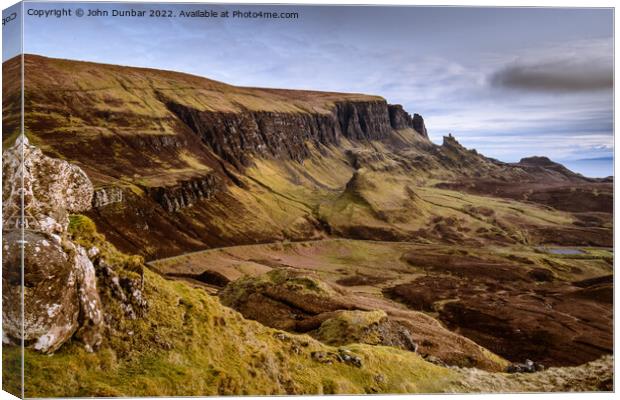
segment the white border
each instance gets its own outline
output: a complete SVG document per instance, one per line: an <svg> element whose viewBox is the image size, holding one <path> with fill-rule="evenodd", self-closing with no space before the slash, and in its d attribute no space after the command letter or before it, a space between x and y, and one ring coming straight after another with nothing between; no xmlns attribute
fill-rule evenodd
<svg viewBox="0 0 620 400"><path fill-rule="evenodd" d="M579 7L590 8L597 7L614 8L614 28L615 26L615 1L603 0L578 1L574 0L523 0L519 1L511 0L505 0L500 2L491 0L453 0L443 1L431 0L419 1L397 0L380 1L362 0L338 0L334 1L326 0L290 0L286 1L278 0L263 1L257 0L247 0L237 1L227 0L199 2L195 1L167 0L158 3L189 3L212 4L281 4L300 5L304 4L313 5L361 5L442 6L506 7ZM615 394L601 393L552 393L550 394L506 394L422 395L372 395L372 399L405 399L424 400L453 399L457 396L464 396L475 399L480 397L489 400L500 400L533 399L537 398L570 400L582 398L595 399L613 399ZM226 399L257 399L272 398L271 396L226 396ZM614 144L614 176L618 176L620 167L615 161L617 154L617 150ZM18 2L11 0L0 0L2 10ZM614 313L614 347L618 340L617 320ZM140 0L124 1L118 3L157 3L157 1ZM619 188L614 184L614 211L618 200ZM614 212L614 238L617 237L620 228L616 220ZM15 397L3 391L0 394L0 399L14 399ZM617 383L618 363L614 363L614 388ZM318 396L295 396L294 399L316 399ZM359 396L337 396L342 399L355 399L359 400ZM618 294L618 288L614 272L614 294ZM618 93L614 90L614 105L618 102ZM614 106L614 138L617 111ZM618 66L614 63L614 77L617 76ZM614 45L614 61L619 51ZM171 397L157 397L151 399L176 399ZM78 3L93 2L97 1L66 1ZM617 33L614 29L614 44L617 38ZM45 0L41 2L56 2ZM192 397L196 398L208 398L206 397Z"/></svg>

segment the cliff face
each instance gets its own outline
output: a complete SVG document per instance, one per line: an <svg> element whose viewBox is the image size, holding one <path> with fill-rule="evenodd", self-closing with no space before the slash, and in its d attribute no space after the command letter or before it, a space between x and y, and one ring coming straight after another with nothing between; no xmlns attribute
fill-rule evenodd
<svg viewBox="0 0 620 400"><path fill-rule="evenodd" d="M391 126L395 129L405 129L410 128L414 129L417 133L424 137L428 139L428 133L426 129L423 117L419 114L414 114L413 117L407 112L403 108L401 105L393 105L389 104L388 107L389 115Z"/></svg>
<svg viewBox="0 0 620 400"><path fill-rule="evenodd" d="M148 190L149 195L161 206L169 212L177 211L191 206L201 200L208 200L219 191L224 189L221 181L214 172L206 175L191 179L179 182L172 186L152 188Z"/></svg>
<svg viewBox="0 0 620 400"><path fill-rule="evenodd" d="M311 145L337 146L343 138L360 143L374 140L385 141L398 130L418 128L419 136L428 141L421 116L408 114L400 105L390 105L382 97L356 94L237 87L199 77L174 72L54 59L26 54L24 67L28 77L25 93L26 128L41 142L45 142L45 151L71 159L84 166L96 185L109 184L124 175L141 177L163 168L170 170L213 168L222 160L238 168L250 166L252 158L272 157L301 162L310 157ZM10 71L19 66L19 58L4 63L4 71ZM4 118L5 127L11 128L11 120ZM9 128L3 139L8 139ZM12 97L8 89L6 98Z"/></svg>
<svg viewBox="0 0 620 400"><path fill-rule="evenodd" d="M393 128L391 125L389 116L388 105L385 101L377 101L373 102L341 102L336 104L336 113L342 133L349 139L358 140L381 140L386 138Z"/></svg>
<svg viewBox="0 0 620 400"><path fill-rule="evenodd" d="M425 125L424 120L422 116L418 114L414 114L413 118L412 119L412 128L425 137L428 138L428 134Z"/></svg>
<svg viewBox="0 0 620 400"><path fill-rule="evenodd" d="M251 156L271 156L300 161L310 156L309 142L318 145L338 145L341 138L357 141L386 140L394 129L414 128L414 119L399 106L389 105L384 99L374 101L347 101L337 102L330 113L246 111L236 112L202 111L170 101L167 102L168 108L207 143L218 156L238 167L250 165Z"/></svg>
<svg viewBox="0 0 620 400"><path fill-rule="evenodd" d="M112 204L121 203L124 197L122 189L114 186L106 187L99 188L94 191L92 202L92 206L95 208L99 208L107 206Z"/></svg>

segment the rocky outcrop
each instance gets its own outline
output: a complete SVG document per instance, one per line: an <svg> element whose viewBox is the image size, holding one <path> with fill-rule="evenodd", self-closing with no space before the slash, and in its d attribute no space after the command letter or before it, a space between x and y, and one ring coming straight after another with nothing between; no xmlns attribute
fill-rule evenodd
<svg viewBox="0 0 620 400"><path fill-rule="evenodd" d="M428 138L428 134L427 130L425 126L424 120L422 116L418 114L414 114L412 122L413 128L415 130L423 136L427 138Z"/></svg>
<svg viewBox="0 0 620 400"><path fill-rule="evenodd" d="M424 120L420 114L414 114L413 117L407 112L403 109L402 105L393 105L389 104L388 107L390 122L393 129L403 129L410 128L416 130L422 137L428 138L428 134L425 125Z"/></svg>
<svg viewBox="0 0 620 400"><path fill-rule="evenodd" d="M84 172L78 167L61 160L44 156L40 150L30 145L24 136L20 136L13 147L3 153L3 229L16 229L21 227L50 234L58 234L66 231L68 224L68 212L78 212L90 208L91 201L93 194L93 186Z"/></svg>
<svg viewBox="0 0 620 400"><path fill-rule="evenodd" d="M3 212L3 301L3 342L19 342L23 336L26 345L45 353L53 352L77 332L87 350L91 351L101 343L100 329L103 319L102 305L98 294L94 267L84 248L68 240L66 235L69 224L68 213L83 211L90 207L93 194L92 185L82 170L64 161L44 156L40 150L30 145L25 137L21 136L3 155ZM22 279L23 283L23 311L16 300L20 298Z"/></svg>
<svg viewBox="0 0 620 400"><path fill-rule="evenodd" d="M326 144L335 143L338 137L337 127L335 121L327 116L302 113L246 112L221 112L201 111L174 103L168 103L168 107L204 141L221 158L238 167L249 165L252 156L279 156L300 161L309 155L309 150L305 141L312 140Z"/></svg>
<svg viewBox="0 0 620 400"><path fill-rule="evenodd" d="M386 138L392 130L389 116L388 105L385 101L380 100L372 102L337 102L335 111L339 124L340 130L344 136L349 139L361 141L374 140L380 140Z"/></svg>
<svg viewBox="0 0 620 400"><path fill-rule="evenodd" d="M220 294L222 303L239 311L247 318L256 320L266 325L279 329L300 332L306 332L316 329L337 310L346 310L355 309L354 305L347 302L336 290L326 283L306 274L290 269L277 269L258 277L248 277L237 280L228 285Z"/></svg>
<svg viewBox="0 0 620 400"><path fill-rule="evenodd" d="M316 338L327 344L338 346L353 343L360 343L398 347L408 351L417 352L418 345L412 338L411 334L405 325L401 322L389 318L387 314L381 310L363 311L356 310L352 311L338 311L330 318L325 320L314 334Z"/></svg>
<svg viewBox="0 0 620 400"><path fill-rule="evenodd" d="M400 129L413 128L413 121L411 115L405 111L401 105L388 105L388 108L391 126L395 129Z"/></svg>
<svg viewBox="0 0 620 400"><path fill-rule="evenodd" d="M128 138L132 145L142 148L148 148L156 151L171 150L175 150L183 148L187 144L179 135L163 134L159 134L155 135L151 134L146 134L144 135L134 135L130 138Z"/></svg>
<svg viewBox="0 0 620 400"><path fill-rule="evenodd" d="M485 350L468 340L443 328L436 320L424 314L407 312L400 309L369 307L363 297L358 297L341 287L322 280L312 274L288 268L278 268L259 276L247 276L231 282L218 294L222 303L240 312L245 318L255 320L274 328L300 333L306 333L327 344L339 346L351 343L362 343L396 347L413 352L418 352L422 356L434 356L450 365L471 366L492 370L503 370L502 363L490 358Z"/></svg>
<svg viewBox="0 0 620 400"><path fill-rule="evenodd" d="M114 186L108 186L106 187L97 188L94 192L92 203L92 208L99 208L104 207L111 204L120 203L123 201L123 191L121 188Z"/></svg>
<svg viewBox="0 0 620 400"><path fill-rule="evenodd" d="M442 147L445 148L452 149L465 152L466 151L470 151L467 149L459 143L457 139L450 133L449 132L448 136L443 136Z"/></svg>
<svg viewBox="0 0 620 400"><path fill-rule="evenodd" d="M530 373L495 374L471 368L454 368L460 373L460 378L453 387L446 392L492 392L496 393L553 392L612 392L614 388L614 357L610 355L605 355L596 360L574 367L556 367Z"/></svg>
<svg viewBox="0 0 620 400"><path fill-rule="evenodd" d="M134 265L139 266L140 273L139 277L125 273L120 275L118 270L105 259L95 252L99 248L93 247L90 254L96 269L98 282L107 289L109 289L109 295L114 299L116 304L122 312L122 316L128 319L134 319L145 316L148 306L148 302L143 294L144 278L140 259L135 259ZM107 324L110 325L119 324L113 319L117 318L111 313L106 313L105 318Z"/></svg>
<svg viewBox="0 0 620 400"><path fill-rule="evenodd" d="M219 191L223 189L223 185L221 181L215 173L209 173L209 174L179 182L172 186L150 188L147 190L151 197L169 212L174 212L191 206L197 202L204 199L209 199Z"/></svg>
<svg viewBox="0 0 620 400"><path fill-rule="evenodd" d="M547 157L542 156L531 156L533 157L522 158L519 162L513 165L526 171L529 175L536 176L539 180L568 181L581 182L589 180L581 175L573 172L562 165L551 160Z"/></svg>
<svg viewBox="0 0 620 400"><path fill-rule="evenodd" d="M21 234L17 229L5 233L3 240L3 248L5 256L3 260L3 303L4 342L19 342L23 323L24 341L26 345L45 353L50 353L55 351L78 331L84 342L86 349L91 351L100 344L102 338L99 330L103 316L101 305L97 291L94 267L88 258L84 248L66 243L58 242L54 236L40 232L25 231L23 239L24 279L24 307L23 322L19 303L6 303L20 297Z"/></svg>
<svg viewBox="0 0 620 400"><path fill-rule="evenodd" d="M148 305L142 294L143 258L136 256L126 256L118 252L96 230L94 223L83 215L68 215L89 210L92 203L102 204L115 196L109 190L94 200L92 183L81 169L65 161L48 157L22 137L18 138L14 146L3 152L3 205L4 209L3 230L3 343L20 344L23 337L25 345L44 353L52 353L73 337L83 342L87 351L95 351L102 342L104 330L111 326L118 330L122 318L134 318L144 315ZM119 313L108 312L119 308Z"/></svg>
<svg viewBox="0 0 620 400"><path fill-rule="evenodd" d="M331 113L250 111L236 112L201 111L170 101L166 102L168 108L207 143L218 156L238 167L250 165L252 156L267 156L278 157L300 161L310 156L309 142L318 145L335 145L343 138L358 141L381 140L388 138L393 129L414 128L416 120L403 110L401 106L390 106L383 99L373 101L348 101L336 102Z"/></svg>

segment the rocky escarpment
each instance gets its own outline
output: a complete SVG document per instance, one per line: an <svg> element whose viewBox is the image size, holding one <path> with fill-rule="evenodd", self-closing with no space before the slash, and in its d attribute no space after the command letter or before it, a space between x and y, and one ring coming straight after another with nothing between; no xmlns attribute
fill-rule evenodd
<svg viewBox="0 0 620 400"><path fill-rule="evenodd" d="M202 111L167 100L167 107L207 143L218 156L238 167L249 165L252 156L272 156L301 161L310 156L309 142L318 145L337 145L342 138L358 141L379 140L386 139L394 129L412 128L417 125L422 135L426 137L426 132L422 119L416 117L412 118L399 106L388 105L383 99L373 101L350 101L336 102L331 113L248 111L236 112Z"/></svg>
<svg viewBox="0 0 620 400"><path fill-rule="evenodd" d="M20 343L23 337L25 345L45 353L52 353L74 336L83 342L87 351L93 351L102 343L105 320L105 309L100 294L102 288L98 269L103 268L100 248L73 240L70 214L90 209L93 196L93 187L87 176L80 168L58 159L47 157L37 148L30 145L25 136L19 136L14 146L3 152L3 343ZM131 299L128 305L135 316L132 302L140 308L146 305L134 285L126 285ZM109 270L110 281L119 281L118 271ZM23 310L21 305L23 289Z"/></svg>
<svg viewBox="0 0 620 400"><path fill-rule="evenodd" d="M428 134L423 117L419 114L414 114L413 117L403 109L402 105L393 105L389 104L388 107L390 122L394 129L402 129L411 128L417 131L421 135L426 138L428 138Z"/></svg>
<svg viewBox="0 0 620 400"><path fill-rule="evenodd" d="M84 248L69 241L63 240L69 224L68 213L82 211L90 207L93 189L84 172L66 162L44 156L41 151L30 145L24 136L20 136L14 146L3 153L3 275L3 314L4 330L3 341L8 342L19 342L22 337L26 344L44 352L54 352L79 329L87 350L91 350L101 343L100 327L103 319L101 302L96 288L95 269ZM23 310L18 306L23 278Z"/></svg>
<svg viewBox="0 0 620 400"><path fill-rule="evenodd" d="M174 212L193 205L197 202L204 199L208 200L219 191L224 189L224 185L219 177L213 172L204 175L178 182L171 186L150 188L146 190L152 198L168 212Z"/></svg>
<svg viewBox="0 0 620 400"><path fill-rule="evenodd" d="M424 121L423 117L419 114L414 114L413 120L412 121L413 125L413 129L414 129L425 137L429 138L428 137L428 134Z"/></svg>
<svg viewBox="0 0 620 400"><path fill-rule="evenodd" d="M441 148L432 150L440 162L446 167L460 172L459 176L436 184L438 188L454 190L483 195L506 198L542 204L556 209L575 213L579 220L575 224L581 228L571 233L573 228L559 230L555 229L553 234L549 234L546 230L532 229L532 237L539 237L543 243L555 243L562 242L568 245L592 245L609 246L611 242L609 232L597 213L613 213L613 188L610 182L583 176L546 157L536 156L521 159L518 163L505 163L482 155L461 145L453 136L445 136Z"/></svg>
<svg viewBox="0 0 620 400"><path fill-rule="evenodd" d="M339 123L340 130L344 136L349 139L362 141L365 140L380 140L386 138L393 128L390 121L388 108L388 104L385 101L379 100L378 101L356 102L349 101L336 103L335 113Z"/></svg>
<svg viewBox="0 0 620 400"><path fill-rule="evenodd" d="M108 205L122 202L124 196L123 191L120 187L112 186L108 186L102 187L96 189L93 196L92 205L95 208L99 208L104 207Z"/></svg>
<svg viewBox="0 0 620 400"><path fill-rule="evenodd" d="M96 186L92 210L87 212L101 231L121 250L153 257L163 257L208 247L282 240L301 240L330 235L370 239L410 240L427 236L426 227L436 225L416 213L423 209L425 218L445 214L448 210L432 202L415 203L415 187L433 181L440 185L461 185L461 190L503 197L499 188L513 189L515 181L528 183L513 198L574 210L591 208L594 212L610 210L611 191L602 187L585 187L576 197L568 186L531 194L531 182L547 186L547 180L559 175L545 166L529 166L500 163L466 149L450 136L441 147L427 139L424 119L373 95L237 87L181 73L26 56L26 110L29 133L53 155L79 164ZM363 168L375 176L376 191L369 187L366 196L376 193L374 202L350 203L352 192L344 190L355 169ZM483 236L463 222L455 241ZM218 183L200 177L212 170L226 190L218 190ZM585 215L584 223L592 227L602 216ZM429 240L444 241L448 235L437 230ZM571 238L583 236L583 229L567 231ZM346 208L352 215L336 222ZM326 216L313 214L318 209L331 211ZM333 195L339 191L344 193L334 204ZM451 222L471 218L467 213ZM553 236L543 231L536 236ZM511 218L501 224L514 224Z"/></svg>

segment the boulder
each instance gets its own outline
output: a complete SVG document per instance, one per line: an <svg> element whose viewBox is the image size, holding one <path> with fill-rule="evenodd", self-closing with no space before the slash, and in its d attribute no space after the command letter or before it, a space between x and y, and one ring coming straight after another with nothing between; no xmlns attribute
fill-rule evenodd
<svg viewBox="0 0 620 400"><path fill-rule="evenodd" d="M279 329L298 332L307 332L318 328L323 321L331 317L333 312L344 309L353 309L354 305L347 303L338 289L310 274L306 274L292 269L274 269L258 277L245 277L230 283L226 287L219 295L223 304L237 310L247 318L258 321L265 325Z"/></svg>
<svg viewBox="0 0 620 400"><path fill-rule="evenodd" d="M507 367L506 372L511 373L532 373L542 371L545 369L544 365L539 363L534 362L528 359L523 363L516 363L512 364Z"/></svg>
<svg viewBox="0 0 620 400"><path fill-rule="evenodd" d="M68 239L69 213L89 209L93 194L92 184L81 169L62 160L46 157L23 136L17 139L15 145L5 151L3 155L3 293L3 342L8 343L21 343L22 335L26 345L45 353L52 353L75 334L83 341L87 350L92 352L101 342L100 330L103 320L103 311L97 288L95 269L85 249Z"/></svg>
<svg viewBox="0 0 620 400"><path fill-rule="evenodd" d="M26 229L56 234L66 233L69 222L67 213L84 211L90 209L93 196L93 186L87 176L82 169L63 160L47 157L36 147L29 144L28 139L24 136L20 136L12 147L3 152L3 229L14 229L19 228L20 215L23 197L23 227Z"/></svg>
<svg viewBox="0 0 620 400"><path fill-rule="evenodd" d="M3 261L3 299L5 303L3 315L5 341L18 342L21 336L21 308L19 303L11 303L11 299L20 298L21 251L23 247L24 280L24 315L23 326L25 344L45 353L53 352L76 333L81 326L81 334L87 350L91 351L101 343L101 336L97 328L101 325L103 315L101 305L97 291L94 267L82 248L74 246L70 243L60 243L56 237L46 233L25 231L23 237L23 246L20 243L21 233L14 229L3 236L3 247L5 254Z"/></svg>

